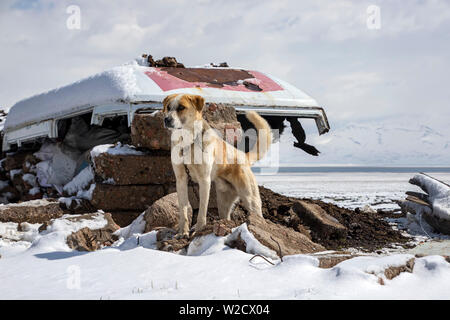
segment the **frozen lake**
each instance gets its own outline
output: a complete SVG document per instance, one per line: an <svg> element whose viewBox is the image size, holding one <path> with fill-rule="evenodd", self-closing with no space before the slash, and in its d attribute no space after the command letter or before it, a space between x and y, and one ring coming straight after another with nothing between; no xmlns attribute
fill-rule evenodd
<svg viewBox="0 0 450 320"><path fill-rule="evenodd" d="M408 183L409 179L419 172L425 172L436 178L446 182L450 182L450 168L389 168L383 167L379 168L369 167L304 167L300 168L282 168L277 174L262 174L256 173L256 178L259 184L281 194L296 197L318 199L349 208L362 207L367 204L371 205L374 209L400 209L394 201L404 199L406 191L421 191L419 188Z"/></svg>

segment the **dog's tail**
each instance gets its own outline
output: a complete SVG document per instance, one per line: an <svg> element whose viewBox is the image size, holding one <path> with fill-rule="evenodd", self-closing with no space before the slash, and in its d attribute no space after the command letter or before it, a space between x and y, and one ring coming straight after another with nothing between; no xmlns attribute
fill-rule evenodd
<svg viewBox="0 0 450 320"><path fill-rule="evenodd" d="M246 114L247 119L253 124L257 131L257 140L255 144L251 150L246 154L248 160L250 164L252 164L265 156L266 152L267 153L272 142L272 134L271 129L267 121L254 111L248 111Z"/></svg>

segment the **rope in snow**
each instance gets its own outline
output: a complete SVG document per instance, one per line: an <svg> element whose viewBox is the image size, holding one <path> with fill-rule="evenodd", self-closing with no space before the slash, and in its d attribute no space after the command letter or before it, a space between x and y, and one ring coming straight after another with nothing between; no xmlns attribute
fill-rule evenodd
<svg viewBox="0 0 450 320"><path fill-rule="evenodd" d="M250 263L254 258L259 257L260 257L270 264L272 265L276 265L274 263L269 260L265 257L259 254L257 254L253 256L249 261ZM280 259L282 263L283 261L283 256L282 252L281 247L278 241L276 241L271 235L270 237L278 246Z"/></svg>
<svg viewBox="0 0 450 320"><path fill-rule="evenodd" d="M271 264L271 265L275 265L274 263L269 260L265 257L259 254L257 254L253 256L249 261L250 263L254 258L259 257L261 257L263 259L267 262Z"/></svg>
<svg viewBox="0 0 450 320"><path fill-rule="evenodd" d="M283 256L282 252L281 247L278 241L276 241L271 235L270 237L272 240L273 241L278 245L279 250L279 254L281 261L282 263L283 261Z"/></svg>

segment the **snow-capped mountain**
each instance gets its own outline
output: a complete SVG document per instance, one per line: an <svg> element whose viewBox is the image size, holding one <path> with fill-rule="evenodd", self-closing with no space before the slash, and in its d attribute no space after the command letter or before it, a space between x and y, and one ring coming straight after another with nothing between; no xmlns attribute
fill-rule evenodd
<svg viewBox="0 0 450 320"><path fill-rule="evenodd" d="M291 147L294 141L289 124L280 140L280 145L274 148L273 152L279 151L280 165L296 166L309 165L342 165L383 166L450 166L450 125L447 121L450 117L444 117L437 119L425 119L421 117L408 116L399 118L395 117L386 120L345 123L341 123L331 128L330 132L318 137L317 132L305 127L307 131L307 143L314 145L322 153L317 157L313 157L298 149Z"/></svg>

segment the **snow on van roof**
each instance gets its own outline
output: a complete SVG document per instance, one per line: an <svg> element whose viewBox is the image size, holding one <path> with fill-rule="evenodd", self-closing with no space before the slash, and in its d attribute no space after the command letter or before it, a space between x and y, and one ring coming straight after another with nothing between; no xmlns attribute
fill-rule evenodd
<svg viewBox="0 0 450 320"><path fill-rule="evenodd" d="M187 68L162 67L158 68L142 66L135 61L119 66L73 83L20 101L11 107L5 125L5 130L24 126L44 120L64 117L77 113L87 112L95 106L120 103L141 102L161 102L168 95L174 93L186 93L202 95L207 102L226 103L237 105L263 106L302 107L313 107L318 106L316 101L292 85L261 72L232 68L195 67Z"/></svg>

